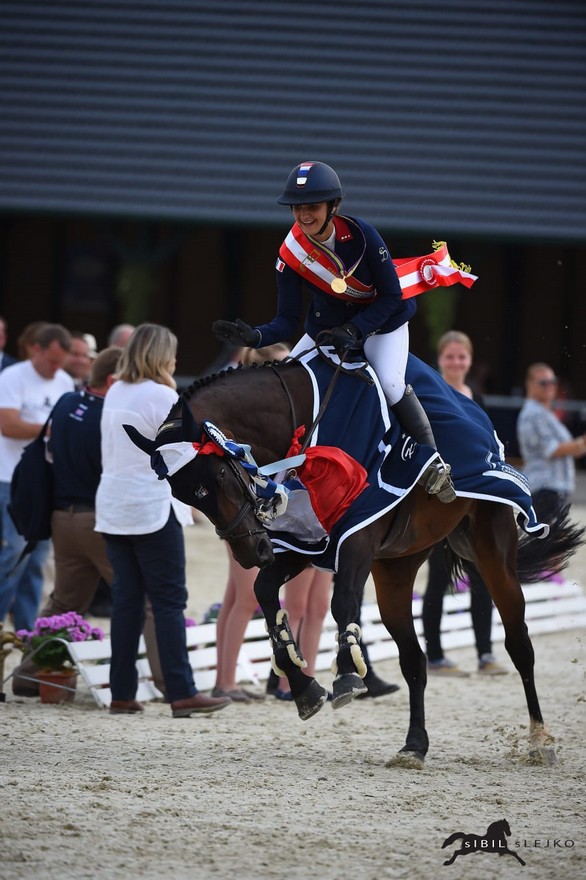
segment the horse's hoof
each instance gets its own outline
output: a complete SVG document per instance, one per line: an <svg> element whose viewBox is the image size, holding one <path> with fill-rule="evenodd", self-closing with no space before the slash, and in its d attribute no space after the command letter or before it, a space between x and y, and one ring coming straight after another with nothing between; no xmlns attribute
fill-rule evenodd
<svg viewBox="0 0 586 880"><path fill-rule="evenodd" d="M528 763L535 766L554 766L557 762L557 757L554 746L538 746L529 748L528 755Z"/></svg>
<svg viewBox="0 0 586 880"><path fill-rule="evenodd" d="M308 720L319 712L328 699L328 693L317 681L312 680L308 687L295 700L299 716L301 720Z"/></svg>
<svg viewBox="0 0 586 880"><path fill-rule="evenodd" d="M333 690L332 709L338 709L348 704L358 695L367 692L367 688L362 679L357 673L347 673L338 676L334 681L333 686Z"/></svg>
<svg viewBox="0 0 586 880"><path fill-rule="evenodd" d="M399 767L409 769L422 770L424 767L425 756L422 752L416 751L401 750L395 757L386 762L385 767Z"/></svg>

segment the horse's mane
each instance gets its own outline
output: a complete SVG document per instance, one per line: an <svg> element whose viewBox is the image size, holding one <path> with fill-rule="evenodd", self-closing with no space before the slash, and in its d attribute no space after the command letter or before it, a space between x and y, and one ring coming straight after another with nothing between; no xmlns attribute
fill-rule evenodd
<svg viewBox="0 0 586 880"><path fill-rule="evenodd" d="M229 367L217 373L213 373L197 378L181 393L180 398L186 401L190 399L197 390L210 384L230 373L242 369L242 364L240 364L236 367Z"/></svg>
<svg viewBox="0 0 586 880"><path fill-rule="evenodd" d="M180 396L181 400L189 401L199 388L205 387L231 374L240 372L244 369L248 372L249 370L264 369L268 367L275 368L281 367L287 364L297 363L296 359L288 359L284 361L277 360L251 364L246 368L240 363L235 367L228 367L219 372L215 372L195 379L187 388L183 390Z"/></svg>

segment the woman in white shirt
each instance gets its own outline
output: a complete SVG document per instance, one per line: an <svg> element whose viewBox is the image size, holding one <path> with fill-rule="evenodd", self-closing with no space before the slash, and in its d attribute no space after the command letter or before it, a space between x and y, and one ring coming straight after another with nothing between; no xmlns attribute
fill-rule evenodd
<svg viewBox="0 0 586 880"><path fill-rule="evenodd" d="M113 571L111 632L112 652L110 683L112 693L111 714L130 714L143 711L142 705L136 701L137 681L136 661L140 636L143 627L145 596L151 601L166 693L174 718L215 711L229 704L229 699L211 697L198 693L187 654L184 615L187 599L184 540L182 526L191 520L190 508L173 499L168 482L159 480L151 468L148 456L134 445L122 426L131 423L146 437L153 438L177 398L173 376L176 362L177 338L167 328L154 324L142 324L134 331L121 357L117 378L105 398L101 422L102 448L102 474L96 498L96 530L103 533Z"/></svg>

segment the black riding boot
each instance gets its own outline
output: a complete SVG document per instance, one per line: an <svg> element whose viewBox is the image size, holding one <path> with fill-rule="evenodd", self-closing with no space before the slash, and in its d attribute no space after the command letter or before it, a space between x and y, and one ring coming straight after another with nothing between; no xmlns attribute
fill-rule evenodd
<svg viewBox="0 0 586 880"><path fill-rule="evenodd" d="M403 430L419 443L427 445L437 450L435 439L428 417L412 387L407 385L403 397L392 408ZM418 482L428 494L437 496L442 503L449 503L457 498L450 474L452 468L440 458L432 462L423 473Z"/></svg>

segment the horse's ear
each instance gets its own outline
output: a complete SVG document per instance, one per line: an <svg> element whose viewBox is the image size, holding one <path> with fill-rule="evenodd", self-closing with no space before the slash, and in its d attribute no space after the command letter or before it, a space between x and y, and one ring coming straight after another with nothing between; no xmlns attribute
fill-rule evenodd
<svg viewBox="0 0 586 880"><path fill-rule="evenodd" d="M195 418L188 404L183 400L182 407L182 435L184 440L195 442L200 442L202 431Z"/></svg>
<svg viewBox="0 0 586 880"><path fill-rule="evenodd" d="M145 437L132 425L123 424L123 427L131 441L140 449L148 455L152 455L156 448L155 443L156 442Z"/></svg>

